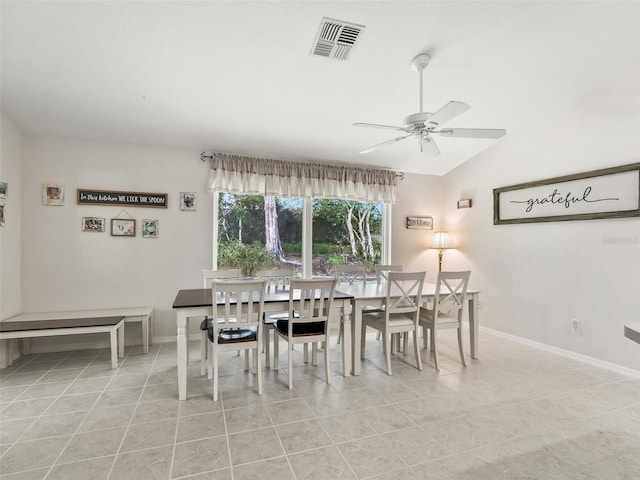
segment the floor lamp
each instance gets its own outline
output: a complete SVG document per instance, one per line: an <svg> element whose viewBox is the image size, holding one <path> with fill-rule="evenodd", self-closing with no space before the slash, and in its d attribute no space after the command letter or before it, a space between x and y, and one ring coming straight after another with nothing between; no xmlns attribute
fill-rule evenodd
<svg viewBox="0 0 640 480"><path fill-rule="evenodd" d="M438 257L439 261L439 272L441 272L443 254L443 250L453 248L453 242L448 232L440 231L433 234L431 246L432 249L438 249L439 251Z"/></svg>

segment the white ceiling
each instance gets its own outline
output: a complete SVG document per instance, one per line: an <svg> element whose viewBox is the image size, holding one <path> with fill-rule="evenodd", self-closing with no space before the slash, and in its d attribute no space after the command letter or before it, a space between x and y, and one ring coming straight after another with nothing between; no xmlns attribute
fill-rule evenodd
<svg viewBox="0 0 640 480"><path fill-rule="evenodd" d="M581 94L620 81L623 88L608 90L611 104L626 104L631 94L638 103L640 2L413 1L365 2L238 2L205 1L195 2L17 2L1 1L1 108L25 132L233 153L273 158L368 165L410 172L441 175L496 143L513 141L527 126L547 121L581 100ZM424 109L433 112L452 99L470 104L472 109L447 123L448 127L507 128L507 136L499 141L436 137L442 156L434 158L422 156L413 138L363 156L358 151L396 136L395 132L354 127L354 122L400 125L404 117L419 110L419 75L408 66L411 59L423 50L433 57L424 74ZM323 15L366 26L348 61L329 60L308 54Z"/></svg>

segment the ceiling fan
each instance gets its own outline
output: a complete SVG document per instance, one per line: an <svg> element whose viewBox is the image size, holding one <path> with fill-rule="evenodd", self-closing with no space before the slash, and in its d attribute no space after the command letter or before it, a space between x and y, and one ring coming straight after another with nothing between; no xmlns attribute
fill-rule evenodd
<svg viewBox="0 0 640 480"><path fill-rule="evenodd" d="M506 134L506 130L500 129L454 128L441 128L441 125L466 111L472 107L462 102L452 100L434 113L423 112L423 71L429 63L431 58L429 54L423 53L416 56L411 62L411 67L420 73L420 112L405 117L403 127L368 123L353 123L354 126L372 127L400 131L407 134L394 138L368 148L359 152L363 154L371 152L387 145L393 144L410 137L416 137L419 142L421 152L435 156L441 153L432 136L436 133L444 137L459 137L493 139L500 138Z"/></svg>

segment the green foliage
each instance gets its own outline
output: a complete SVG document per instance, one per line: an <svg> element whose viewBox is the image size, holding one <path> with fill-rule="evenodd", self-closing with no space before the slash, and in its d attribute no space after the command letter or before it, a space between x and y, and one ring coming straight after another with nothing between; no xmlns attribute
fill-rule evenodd
<svg viewBox="0 0 640 480"><path fill-rule="evenodd" d="M231 241L219 244L218 251L218 263L219 267L228 269L235 268L241 268L243 276L253 276L259 269L272 268L278 265L277 259L263 248L265 247L259 243L245 244L235 241Z"/></svg>
<svg viewBox="0 0 640 480"><path fill-rule="evenodd" d="M302 253L302 246L301 242L285 243L284 241L281 245L284 253L287 254L300 256Z"/></svg>

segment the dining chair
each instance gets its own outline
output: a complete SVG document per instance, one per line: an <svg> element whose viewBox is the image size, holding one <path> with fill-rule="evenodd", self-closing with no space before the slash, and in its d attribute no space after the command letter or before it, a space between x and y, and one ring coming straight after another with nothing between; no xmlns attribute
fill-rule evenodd
<svg viewBox="0 0 640 480"><path fill-rule="evenodd" d="M356 265L344 264L334 266L334 274L338 283L345 283L349 285L352 285L366 281L366 266L359 264ZM337 343L340 344L344 334L344 316L350 313L348 312L342 312L341 315Z"/></svg>
<svg viewBox="0 0 640 480"><path fill-rule="evenodd" d="M374 266L374 272L376 276L376 280L379 284L388 280L388 276L389 272L402 272L403 270L402 265L378 264ZM372 311L379 310L375 307L364 306L364 310L368 311ZM381 336L381 332L379 330L375 339L380 340Z"/></svg>
<svg viewBox="0 0 640 480"><path fill-rule="evenodd" d="M330 385L330 363L329 356L328 327L329 316L334 297L336 285L336 279L292 279L289 291L289 315L287 319L278 319L274 325L274 369L279 370L279 339L283 338L287 342L288 364L288 383L289 389L293 389L293 367L291 346L297 344L312 344L312 365L317 365L317 342L324 342L324 355L326 383Z"/></svg>
<svg viewBox="0 0 640 480"><path fill-rule="evenodd" d="M418 347L418 339L419 327L418 322L423 284L424 284L425 272L412 272L408 273L398 272L389 272L388 277L386 297L380 311L363 312L362 319L361 342L361 358L365 360L366 332L367 327L371 327L381 332L383 337L383 348L385 355L388 375L392 375L389 343L392 335L407 332L413 332L415 355L418 369L422 371L422 366L420 354Z"/></svg>
<svg viewBox="0 0 640 480"><path fill-rule="evenodd" d="M241 269L219 270L211 270L203 269L202 273L203 289L210 289L214 280L225 279L241 279ZM208 353L207 346L207 331L211 325L212 317L205 317L200 324L201 340L201 375L206 374L207 364L207 357Z"/></svg>
<svg viewBox="0 0 640 480"><path fill-rule="evenodd" d="M261 270L256 273L256 277L260 279L266 280L266 285L267 293L282 293L286 292L295 274L293 268L278 268L276 269L267 269ZM263 338L263 349L265 353L265 364L266 368L270 368L270 334L276 321L282 319L288 319L288 312L276 312L268 314L266 312L263 316L264 333Z"/></svg>
<svg viewBox="0 0 640 480"><path fill-rule="evenodd" d="M459 272L439 272L437 277L433 308L420 308L419 323L423 328L424 349L428 349L428 332L430 331L430 343L434 361L435 370L439 371L437 348L437 331L441 329L457 328L458 344L462 366L466 366L462 341L462 317L466 293L471 271L463 271Z"/></svg>
<svg viewBox="0 0 640 480"><path fill-rule="evenodd" d="M207 331L208 349L208 362L209 378L213 378L213 400L217 402L219 386L219 360L218 356L221 352L237 350L254 351L253 355L258 394L262 395L262 376L260 347L262 343L262 320L264 308L264 298L266 282L262 280L215 280L211 282L213 311L211 326ZM249 365L245 362L245 371Z"/></svg>

